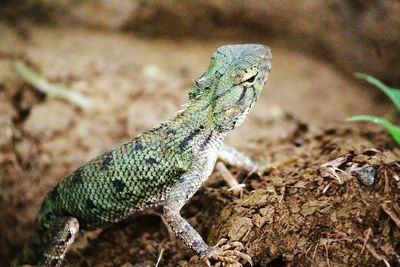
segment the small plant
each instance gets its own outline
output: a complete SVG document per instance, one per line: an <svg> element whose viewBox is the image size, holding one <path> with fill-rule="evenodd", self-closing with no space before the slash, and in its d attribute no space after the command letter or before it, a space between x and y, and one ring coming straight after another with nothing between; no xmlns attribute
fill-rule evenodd
<svg viewBox="0 0 400 267"><path fill-rule="evenodd" d="M377 87L383 91L392 101L396 107L400 113L400 89L392 88L382 83L382 82L375 78L366 74L360 73L355 73L355 77L366 80L369 83ZM396 142L400 145L400 127L395 125L387 120L382 118L370 115L359 115L348 118L347 121L367 121L379 124L386 128L392 136Z"/></svg>

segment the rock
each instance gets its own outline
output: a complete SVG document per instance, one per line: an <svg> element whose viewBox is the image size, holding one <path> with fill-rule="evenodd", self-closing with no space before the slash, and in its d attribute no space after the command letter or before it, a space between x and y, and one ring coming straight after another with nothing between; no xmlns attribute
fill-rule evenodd
<svg viewBox="0 0 400 267"><path fill-rule="evenodd" d="M353 173L351 174L356 177L359 182L365 185L372 185L374 184L376 171L374 167L372 166L368 166L356 171L351 172Z"/></svg>

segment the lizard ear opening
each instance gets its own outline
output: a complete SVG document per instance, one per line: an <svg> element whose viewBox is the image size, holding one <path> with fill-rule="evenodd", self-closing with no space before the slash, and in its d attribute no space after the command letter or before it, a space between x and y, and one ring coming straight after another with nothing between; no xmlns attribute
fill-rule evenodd
<svg viewBox="0 0 400 267"><path fill-rule="evenodd" d="M199 99L205 94L210 91L210 88L213 88L213 83L215 83L215 80L221 78L222 74L218 72L219 66L218 68L219 62L218 57L214 55L211 59L211 62L206 72L198 79L194 82L194 86L193 87L189 92L189 100L194 100Z"/></svg>
<svg viewBox="0 0 400 267"><path fill-rule="evenodd" d="M190 101L195 100L197 100L201 98L209 89L209 87L202 88L197 86L194 86L189 92L189 99Z"/></svg>
<svg viewBox="0 0 400 267"><path fill-rule="evenodd" d="M200 91L201 90L197 87L193 87L189 92L189 100L193 100L198 99L200 94L201 94Z"/></svg>
<svg viewBox="0 0 400 267"><path fill-rule="evenodd" d="M249 78L244 81L243 84L248 85L252 86L250 85L254 84L255 81L258 73L257 73L253 75Z"/></svg>
<svg viewBox="0 0 400 267"><path fill-rule="evenodd" d="M210 89L208 80L204 75L199 78L199 79L195 81L193 88L189 91L189 100L196 100L200 98Z"/></svg>

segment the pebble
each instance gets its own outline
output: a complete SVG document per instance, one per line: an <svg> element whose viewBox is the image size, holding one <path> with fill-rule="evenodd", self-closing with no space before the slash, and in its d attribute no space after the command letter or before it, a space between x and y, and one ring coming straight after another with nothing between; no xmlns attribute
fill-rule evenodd
<svg viewBox="0 0 400 267"><path fill-rule="evenodd" d="M361 184L368 185L372 185L374 184L376 171L374 167L372 166L368 166L359 170L352 172L352 176L353 174Z"/></svg>

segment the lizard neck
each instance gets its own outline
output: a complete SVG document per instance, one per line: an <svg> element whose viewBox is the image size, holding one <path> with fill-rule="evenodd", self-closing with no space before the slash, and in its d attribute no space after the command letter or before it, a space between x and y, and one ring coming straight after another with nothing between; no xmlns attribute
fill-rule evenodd
<svg viewBox="0 0 400 267"><path fill-rule="evenodd" d="M200 99L197 101L190 102L185 109L174 115L163 127L166 133L174 137L181 149L198 150L206 150L211 147L216 148L220 147L226 134L217 130L213 121L211 108L208 99Z"/></svg>

